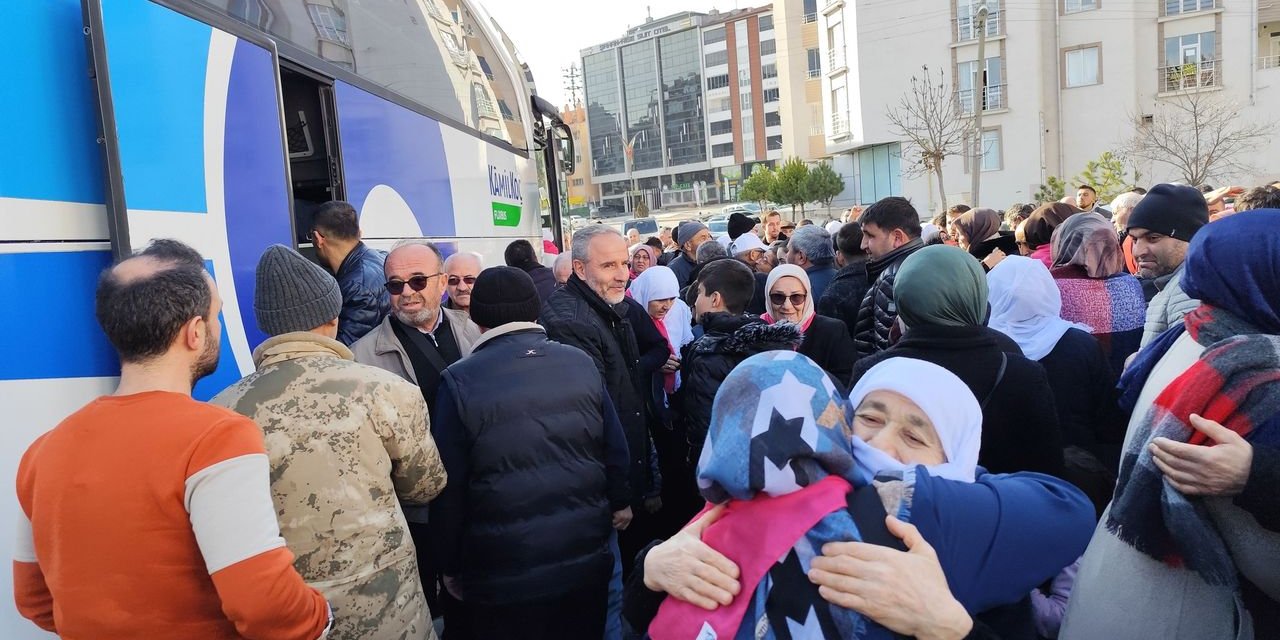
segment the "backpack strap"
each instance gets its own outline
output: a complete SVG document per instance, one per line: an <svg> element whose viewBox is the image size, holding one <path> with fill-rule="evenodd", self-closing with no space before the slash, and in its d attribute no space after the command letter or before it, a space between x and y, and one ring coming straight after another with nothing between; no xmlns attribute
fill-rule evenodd
<svg viewBox="0 0 1280 640"><path fill-rule="evenodd" d="M1008 362L1008 355L1001 351L1001 363L997 373L995 381L991 390L981 402L980 407L983 411L994 396L1005 375Z"/></svg>

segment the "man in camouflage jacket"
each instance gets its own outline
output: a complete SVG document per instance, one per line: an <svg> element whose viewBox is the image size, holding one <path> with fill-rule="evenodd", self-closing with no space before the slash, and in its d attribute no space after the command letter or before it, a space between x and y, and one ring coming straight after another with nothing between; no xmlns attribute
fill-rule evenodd
<svg viewBox="0 0 1280 640"><path fill-rule="evenodd" d="M341 298L333 278L292 250L277 245L269 249L258 265L255 311L259 326L271 337L252 353L257 370L211 400L253 419L262 427L271 467L271 487L281 531L304 579L328 598L335 617L330 639L431 639L435 637L418 574L415 552L399 502L424 505L443 490L447 477L429 429L426 403L417 387L391 373L354 362L351 351L335 339Z"/></svg>

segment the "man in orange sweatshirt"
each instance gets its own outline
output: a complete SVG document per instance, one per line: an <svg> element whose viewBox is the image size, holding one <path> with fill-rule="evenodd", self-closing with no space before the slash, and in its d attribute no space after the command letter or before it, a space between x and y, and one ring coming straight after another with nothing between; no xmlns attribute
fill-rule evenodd
<svg viewBox="0 0 1280 640"><path fill-rule="evenodd" d="M270 492L269 465L260 430L251 420L231 411L195 401L190 396L193 383L216 369L219 354L221 300L199 254L179 242L162 239L101 275L96 296L97 319L120 357L122 372L116 393L93 401L34 442L22 458L16 480L21 515L13 569L16 605L23 616L65 639L169 638L307 640L325 637L333 617L323 596L303 583L279 530Z"/></svg>

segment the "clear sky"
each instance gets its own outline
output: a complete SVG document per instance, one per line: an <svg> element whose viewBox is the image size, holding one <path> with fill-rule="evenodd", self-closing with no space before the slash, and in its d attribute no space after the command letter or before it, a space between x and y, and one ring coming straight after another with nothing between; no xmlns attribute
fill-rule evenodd
<svg viewBox="0 0 1280 640"><path fill-rule="evenodd" d="M622 36L628 27L643 24L649 7L655 19L683 11L707 12L713 8L725 11L740 7L753 7L768 4L768 0L741 1L725 0L562 0L556 3L540 0L475 0L491 14L516 45L522 58L531 68L540 94L559 107L567 103L568 95L564 88L563 72L571 63L580 62L579 53L581 49Z"/></svg>

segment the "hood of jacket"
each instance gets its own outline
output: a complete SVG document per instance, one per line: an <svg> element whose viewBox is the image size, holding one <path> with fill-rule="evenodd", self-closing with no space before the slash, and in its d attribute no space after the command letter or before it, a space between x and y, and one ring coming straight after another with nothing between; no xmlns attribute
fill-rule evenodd
<svg viewBox="0 0 1280 640"><path fill-rule="evenodd" d="M790 323L781 323L769 324L758 318L744 315L736 316L727 313L705 314L703 321L704 328L709 335L722 334L715 340L703 340L694 343L694 348L707 352L750 356L759 353L776 350L795 350L803 340L799 327Z"/></svg>
<svg viewBox="0 0 1280 640"><path fill-rule="evenodd" d="M336 340L310 332L291 332L272 337L260 344L252 353L256 368L260 368L283 361L310 356L335 357L346 360L354 361L354 355L350 349Z"/></svg>

